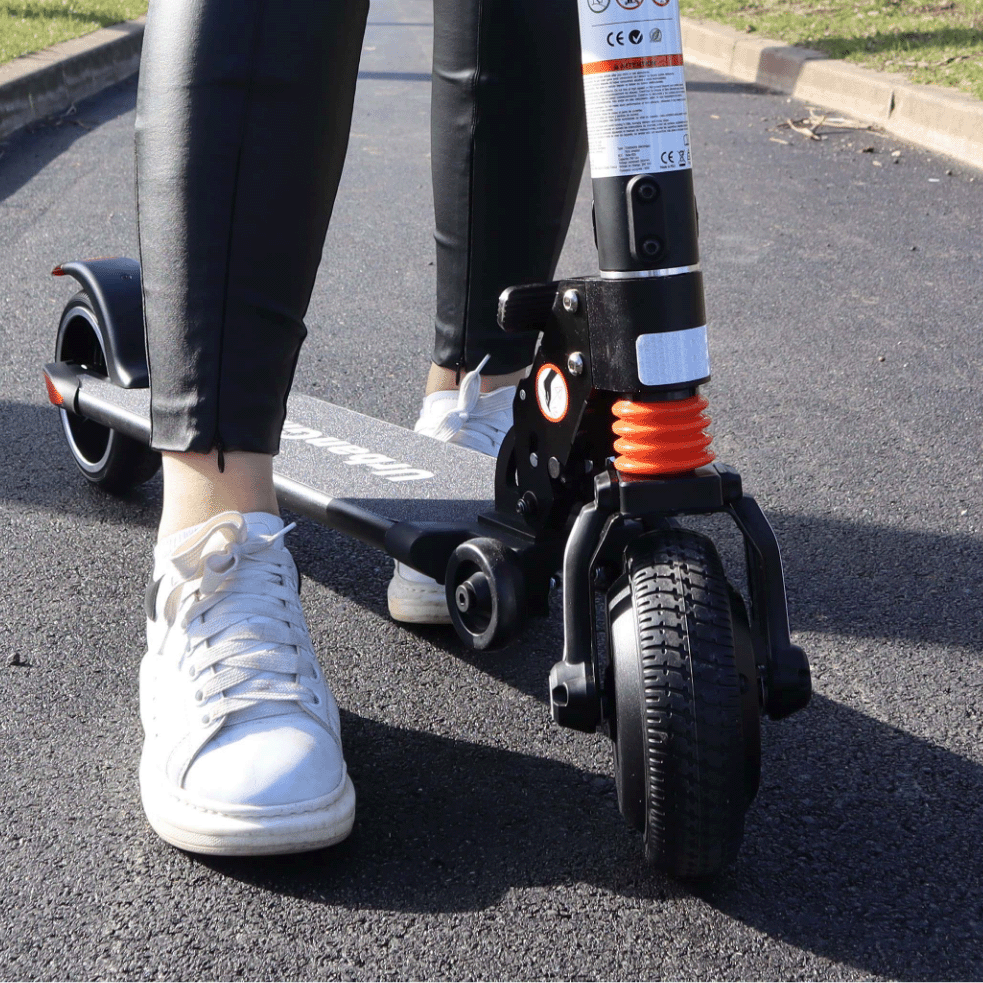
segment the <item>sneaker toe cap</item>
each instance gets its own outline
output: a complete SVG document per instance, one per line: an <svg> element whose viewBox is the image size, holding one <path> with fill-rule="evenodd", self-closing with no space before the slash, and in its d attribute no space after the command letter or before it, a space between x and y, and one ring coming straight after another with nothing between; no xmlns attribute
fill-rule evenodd
<svg viewBox="0 0 983 983"><path fill-rule="evenodd" d="M293 720L288 724L265 720L224 727L198 756L187 771L183 785L187 792L214 801L237 805L268 807L289 806L321 798L334 792L344 780L345 774L341 748L332 734L314 720Z"/></svg>

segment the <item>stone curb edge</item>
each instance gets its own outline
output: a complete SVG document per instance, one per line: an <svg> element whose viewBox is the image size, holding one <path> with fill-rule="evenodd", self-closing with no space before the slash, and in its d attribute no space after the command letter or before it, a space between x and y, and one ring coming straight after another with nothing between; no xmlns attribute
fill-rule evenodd
<svg viewBox="0 0 983 983"><path fill-rule="evenodd" d="M722 25L683 17L682 32L686 62L714 70L728 77L783 92L803 101L847 115L866 123L873 123L891 135L983 170L983 102L953 89L908 82L903 76L869 70L827 57L821 52L791 46L765 38L756 38Z"/></svg>
<svg viewBox="0 0 983 983"><path fill-rule="evenodd" d="M52 114L65 111L78 101L134 74L139 68L145 17L94 31L80 38L67 41L38 52L20 57L0 67L0 140L28 124Z"/></svg>
<svg viewBox="0 0 983 983"><path fill-rule="evenodd" d="M765 38L752 37L723 25L682 17L683 48L687 62L714 70L733 79L760 85L879 126L889 134L983 170L983 102L950 89L907 82L902 76L868 70L832 59L819 52L791 46ZM103 29L0 66L0 139L43 117L66 109L76 102L138 71L145 17Z"/></svg>

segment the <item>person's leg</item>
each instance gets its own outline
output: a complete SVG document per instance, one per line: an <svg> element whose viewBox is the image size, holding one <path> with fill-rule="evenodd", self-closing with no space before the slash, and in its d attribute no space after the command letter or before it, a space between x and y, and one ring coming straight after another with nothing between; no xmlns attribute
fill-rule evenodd
<svg viewBox="0 0 983 983"><path fill-rule="evenodd" d="M535 337L505 335L497 325L497 298L508 286L552 280L576 198L587 150L577 5L568 0L434 0L435 24L432 111L432 160L437 252L437 297L434 353L416 431L495 455L511 425L514 388L532 360ZM396 620L444 624L450 621L442 586L397 562L389 590L389 611ZM480 386L472 374L480 370Z"/></svg>
<svg viewBox="0 0 983 983"><path fill-rule="evenodd" d="M433 363L456 372L471 370L487 355L486 376L499 376L522 370L530 364L535 338L505 335L497 325L497 299L504 288L522 283L551 281L578 192L587 148L577 5L569 0L434 0L435 16L432 117L432 159L436 230L437 299Z"/></svg>
<svg viewBox="0 0 983 983"><path fill-rule="evenodd" d="M425 395L430 395L436 392L449 391L459 388L461 373L459 369L446 367L431 363L425 386ZM480 391L485 394L504 386L515 386L525 374L525 367L508 373L497 375L482 374Z"/></svg>
<svg viewBox="0 0 983 983"><path fill-rule="evenodd" d="M299 576L284 543L272 482L272 468L323 240L343 164L368 0L151 0L143 53L137 112L138 205L151 398L152 445L164 455L164 506L147 601L148 651L141 666L141 715L146 735L141 768L141 791L148 818L163 838L188 850L224 854L278 853L325 846L347 835L354 816L354 793L342 758L337 707L321 675L298 600Z"/></svg>
<svg viewBox="0 0 983 983"><path fill-rule="evenodd" d="M147 343L151 381L153 446L162 451L206 453L236 450L272 455L277 451L288 392L305 330L303 321L320 260L325 233L344 162L367 0L153 0L144 44L136 124L138 205Z"/></svg>
<svg viewBox="0 0 983 983"><path fill-rule="evenodd" d="M224 454L223 469L219 470L218 454L162 453L164 497L161 519L158 530L158 541L163 540L182 530L205 522L219 513L228 511L257 512L280 515L273 483L273 455L233 451Z"/></svg>

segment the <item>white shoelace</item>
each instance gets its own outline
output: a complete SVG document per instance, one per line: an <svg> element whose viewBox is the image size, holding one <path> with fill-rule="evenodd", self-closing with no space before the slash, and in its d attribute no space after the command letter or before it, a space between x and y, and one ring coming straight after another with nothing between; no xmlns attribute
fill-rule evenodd
<svg viewBox="0 0 983 983"><path fill-rule="evenodd" d="M321 699L304 681L318 679L318 670L309 649L309 638L292 584L292 561L281 541L294 524L272 535L248 534L244 517L233 515L216 517L171 560L182 577L165 600L164 615L170 625L179 617L181 629L186 632L187 649L181 666L191 679L201 681L194 697L206 710L207 723L234 713L239 720L275 715L289 710L284 704L290 702L317 706ZM213 543L217 534L227 541L222 548L205 551Z"/></svg>
<svg viewBox="0 0 983 983"><path fill-rule="evenodd" d="M452 403L453 393L449 393L437 403L425 404L425 410L415 427L416 431L442 441L452 441L467 424L466 435L477 439L459 441L472 448L493 455L497 453L505 434L512 424L512 406L516 387L504 387L482 396L480 373L491 357L486 355L479 365L463 377L456 397L456 403ZM480 413L475 413L480 401Z"/></svg>

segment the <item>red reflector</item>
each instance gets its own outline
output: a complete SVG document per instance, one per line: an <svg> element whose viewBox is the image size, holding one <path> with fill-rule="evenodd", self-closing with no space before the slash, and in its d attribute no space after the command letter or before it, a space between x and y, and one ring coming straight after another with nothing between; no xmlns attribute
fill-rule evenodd
<svg viewBox="0 0 983 983"><path fill-rule="evenodd" d="M57 406L63 406L65 401L46 372L44 374L45 384L50 402Z"/></svg>
<svg viewBox="0 0 983 983"><path fill-rule="evenodd" d="M60 264L51 271L52 275L57 276L61 276L66 275Z"/></svg>

